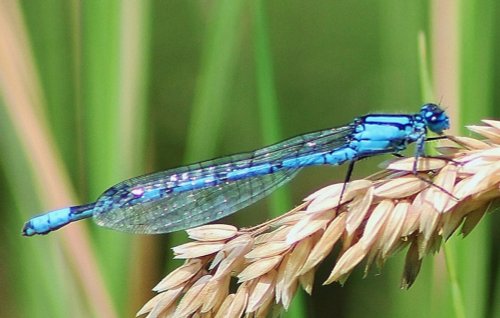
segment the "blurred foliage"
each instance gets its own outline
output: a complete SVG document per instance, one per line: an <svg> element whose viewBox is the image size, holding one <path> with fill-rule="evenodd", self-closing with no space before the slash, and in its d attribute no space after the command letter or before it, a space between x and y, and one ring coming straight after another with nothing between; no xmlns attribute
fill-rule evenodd
<svg viewBox="0 0 500 318"><path fill-rule="evenodd" d="M17 45L8 38L9 31L20 41L26 39L26 54L14 54L21 64L12 63L5 54L0 57L0 96L0 188L4 194L0 207L1 226L0 317L107 317L89 294L65 242L69 237L57 232L46 237L24 238L19 235L22 224L30 215L59 206L44 197L36 171L45 169L26 145L18 126L20 118L12 115L17 109L10 94L30 95L33 113L47 129L47 136L56 146L47 157L62 158L58 167L62 175L68 175L79 200L65 203L74 204L92 201L109 186L128 177L222 155L257 148L276 139L348 123L356 116L374 112L415 112L424 101L441 102L461 119L453 125L473 124L483 117L499 116L497 84L500 68L494 58L499 49L499 9L494 1L457 1L450 5L457 10L452 25L439 25L449 20L436 18L436 2L420 0L404 1L263 1L243 0L122 2L118 1L11 1L0 4L2 28L0 39L3 54ZM402 261L400 257L387 264L379 277L355 272L345 286L320 286L328 273L319 271L313 297L307 297L285 317L360 317L368 314L372 317L456 317L443 256L425 260L421 275L410 291L398 290ZM167 243L173 236L146 237L110 231L85 222L98 270L111 301L110 310L120 317L131 317L152 294L149 290L165 275L171 256ZM468 317L500 316L500 268L495 246L500 238L491 234L488 224L499 221L498 213L483 220L482 227L465 240L452 239L451 247L458 257L457 282L463 285L463 302ZM435 100L424 100L421 93L426 87L417 34L423 31L430 73L437 77L443 71L436 63L436 28L444 28L459 44L443 53L458 56L454 71L459 91L453 96L437 89ZM307 169L291 185L292 201L283 196L277 205L292 207L301 197L330 182L343 180L345 168L320 167ZM11 64L22 69L22 63L34 63L33 90L6 91L12 75L5 70ZM240 225L250 225L267 218L267 203L258 203L227 220ZM357 165L355 176L364 176L374 171L382 158L366 160ZM449 105L448 100L457 100L459 105ZM183 234L173 241L186 240Z"/></svg>

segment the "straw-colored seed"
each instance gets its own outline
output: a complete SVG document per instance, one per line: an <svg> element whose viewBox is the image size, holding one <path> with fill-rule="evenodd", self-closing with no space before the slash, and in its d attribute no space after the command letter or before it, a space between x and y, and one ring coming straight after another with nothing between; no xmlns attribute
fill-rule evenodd
<svg viewBox="0 0 500 318"><path fill-rule="evenodd" d="M305 201L312 201L318 199L322 200L320 199L331 197L336 195L339 194L344 185L340 184L334 184L332 185L326 186L314 192L302 200Z"/></svg>
<svg viewBox="0 0 500 318"><path fill-rule="evenodd" d="M330 223L321 237L318 241L314 246L312 250L298 275L303 275L308 272L314 267L320 263L330 252L335 244L341 236L344 231L345 223L346 213L343 213L338 216Z"/></svg>
<svg viewBox="0 0 500 318"><path fill-rule="evenodd" d="M419 158L416 168L416 171L422 171L422 172L434 170L442 168L446 163L444 160L436 158ZM414 169L415 161L416 160L412 157L407 158L395 161L389 164L387 168L388 170L392 170L412 172Z"/></svg>
<svg viewBox="0 0 500 318"><path fill-rule="evenodd" d="M434 208L437 212L442 213L446 212L447 206L451 200L458 201L456 198L452 197L451 193L453 193L454 187L456 182L457 174L457 167L453 165L446 165L433 180L433 186L431 186L425 191L426 195L425 199L427 202L431 202Z"/></svg>
<svg viewBox="0 0 500 318"><path fill-rule="evenodd" d="M139 311L136 315L139 316L145 314L149 312L151 317L156 317L169 309L173 307L172 304L177 300L183 289L182 287L177 287L161 293L157 295L145 304Z"/></svg>
<svg viewBox="0 0 500 318"><path fill-rule="evenodd" d="M373 195L374 191L373 187L369 187L366 192L365 195L357 197L350 203L349 208L349 213L347 214L346 225L346 231L349 236L353 234L358 228L361 224L365 218L373 201Z"/></svg>
<svg viewBox="0 0 500 318"><path fill-rule="evenodd" d="M433 202L432 194L434 189L428 188L419 194L420 195L415 198L410 207L410 211L415 211L418 213L419 219L418 217L419 223L418 228L419 232L424 233L427 239L429 237L427 233L432 232L437 224L437 219L439 216L439 212L435 208Z"/></svg>
<svg viewBox="0 0 500 318"><path fill-rule="evenodd" d="M275 290L275 302L280 304L282 293L285 287L285 280L284 282L286 264L288 263L290 257L290 253L286 253L288 254L285 254L283 259L278 268L277 272Z"/></svg>
<svg viewBox="0 0 500 318"><path fill-rule="evenodd" d="M500 134L497 129L494 128L494 127L480 126L471 125L466 127L472 131L480 134L486 137L495 143L500 144Z"/></svg>
<svg viewBox="0 0 500 318"><path fill-rule="evenodd" d="M416 176L411 175L408 176L390 180L379 186L375 190L374 194L378 197L392 199L407 197L411 196L429 186L429 184L425 182Z"/></svg>
<svg viewBox="0 0 500 318"><path fill-rule="evenodd" d="M281 254L289 249L292 245L285 241L271 241L269 242L260 244L253 249L248 253L245 256L246 259L256 259L274 256Z"/></svg>
<svg viewBox="0 0 500 318"><path fill-rule="evenodd" d="M274 292L270 292L265 295L266 296L264 300L258 308L256 309L253 317L267 317L273 306L274 302L273 303L274 297ZM278 315L270 315L274 317Z"/></svg>
<svg viewBox="0 0 500 318"><path fill-rule="evenodd" d="M401 237L404 222L406 218L410 205L409 201L401 201L396 204L389 217L387 224L381 237L382 247L382 257L387 257L389 251L393 250L397 240Z"/></svg>
<svg viewBox="0 0 500 318"><path fill-rule="evenodd" d="M383 227L394 206L394 202L390 200L384 200L378 204L373 211L366 225L363 235L360 240L360 242L366 250L373 244Z"/></svg>
<svg viewBox="0 0 500 318"><path fill-rule="evenodd" d="M494 147L492 148L485 149L478 151L472 151L466 154L462 157L455 160L457 163L468 164L476 160L481 160L481 159L489 161L496 161L499 157L500 159L500 147Z"/></svg>
<svg viewBox="0 0 500 318"><path fill-rule="evenodd" d="M189 288L184 296L181 300L175 312L174 317L186 317L191 314L195 312L197 309L201 307L202 303L199 295L202 290L209 281L211 279L211 275L206 275L202 277Z"/></svg>
<svg viewBox="0 0 500 318"><path fill-rule="evenodd" d="M428 251L429 243L439 223L441 213L434 208L432 204L426 201L420 208L420 219L419 230L421 234L419 242L420 257L421 256Z"/></svg>
<svg viewBox="0 0 500 318"><path fill-rule="evenodd" d="M500 132L500 121L495 120L483 119L482 122L494 128L498 131Z"/></svg>
<svg viewBox="0 0 500 318"><path fill-rule="evenodd" d="M212 311L216 311L223 301L229 290L230 277L228 276L219 280L211 278L200 293L200 299L203 300L200 310L201 313L206 313Z"/></svg>
<svg viewBox="0 0 500 318"><path fill-rule="evenodd" d="M272 257L260 259L252 263L246 267L243 271L238 274L238 281L239 283L253 279L263 275L271 271L280 263L282 259L282 255L278 255Z"/></svg>
<svg viewBox="0 0 500 318"><path fill-rule="evenodd" d="M247 305L249 293L249 287L251 287L252 283L247 282L243 282L239 287L234 298L227 316L225 317L240 317L243 313L244 312Z"/></svg>
<svg viewBox="0 0 500 318"><path fill-rule="evenodd" d="M473 138L460 136L448 136L449 139L452 140L458 144L470 150L478 150L491 148L489 144L483 141L478 140Z"/></svg>
<svg viewBox="0 0 500 318"><path fill-rule="evenodd" d="M209 270L211 270L218 266L231 252L235 253L234 250L239 251L246 249L250 249L253 243L253 238L248 234L243 234L231 240L225 244L221 250L217 252L212 261L210 265Z"/></svg>
<svg viewBox="0 0 500 318"><path fill-rule="evenodd" d="M292 280L294 281L288 283L282 291L281 296L281 302L285 310L289 310L288 309L295 294L298 286L298 282L297 279Z"/></svg>
<svg viewBox="0 0 500 318"><path fill-rule="evenodd" d="M424 197L423 199L424 193L420 191L416 196L411 203L404 222L401 234L402 237L407 237L414 233L414 232L418 230L420 222L420 212L423 205Z"/></svg>
<svg viewBox="0 0 500 318"><path fill-rule="evenodd" d="M304 239L297 243L285 265L284 274L283 279L285 286L289 283L295 280L300 275L299 272L305 263L313 245L313 242L317 240L316 237L309 237Z"/></svg>
<svg viewBox="0 0 500 318"><path fill-rule="evenodd" d="M499 183L500 177L500 170L498 170L500 167L500 162L496 162L496 163L482 169L482 171L475 174L469 177L465 177L459 182L457 184L454 190L454 196L460 195L458 198L463 201L472 197L477 197L482 192L489 191L494 188L494 185ZM485 172L489 172L489 174L483 173Z"/></svg>
<svg viewBox="0 0 500 318"><path fill-rule="evenodd" d="M182 259L195 258L212 254L217 252L223 248L225 244L224 242L201 242L195 241L197 242L191 242L175 247L172 249L175 255L175 259Z"/></svg>
<svg viewBox="0 0 500 318"><path fill-rule="evenodd" d="M330 198L339 195L343 188L344 188L344 184L340 183L338 184L334 184L323 188L311 194L304 199L304 201L312 201L317 199L321 200L325 198ZM368 180L354 180L347 185L345 191L358 191L370 187L372 184L372 182Z"/></svg>
<svg viewBox="0 0 500 318"><path fill-rule="evenodd" d="M500 157L479 157L472 160L465 161L460 167L459 166L458 172L461 177L468 177L468 176L476 174L482 170L490 166L494 163L500 160Z"/></svg>
<svg viewBox="0 0 500 318"><path fill-rule="evenodd" d="M500 183L500 162L496 162L489 167L479 172L470 178L467 179L467 183L461 188L453 194L460 199L463 199L467 197L485 190L496 184Z"/></svg>
<svg viewBox="0 0 500 318"><path fill-rule="evenodd" d="M303 218L306 214L306 212L304 211L299 211L284 217L275 223L276 226L286 226L295 224L295 223Z"/></svg>
<svg viewBox="0 0 500 318"><path fill-rule="evenodd" d="M194 240L201 241L220 241L228 239L234 237L237 233L238 230L235 226L223 224L209 224L211 225L206 225L186 230L189 237Z"/></svg>
<svg viewBox="0 0 500 318"><path fill-rule="evenodd" d="M358 192L366 189L372 186L372 182L368 180L355 180L346 185L344 190L344 185L342 184L337 185L328 189L330 191L318 191L318 193L307 198L312 198L310 203L306 209L307 213L315 213L324 211L335 208L341 204L350 201ZM342 201L340 199L342 195Z"/></svg>
<svg viewBox="0 0 500 318"><path fill-rule="evenodd" d="M281 226L270 233L266 233L258 235L255 239L255 245L273 241L280 242L284 241L288 234L291 228L290 226Z"/></svg>
<svg viewBox="0 0 500 318"><path fill-rule="evenodd" d="M348 201L353 198L344 195L348 193L344 193L341 200L340 196L340 192L335 196L320 199L316 199L312 201L311 202L308 206L306 210L307 213L316 213L323 212L327 210L333 209L344 203Z"/></svg>
<svg viewBox="0 0 500 318"><path fill-rule="evenodd" d="M153 288L153 291L160 292L171 289L189 280L195 276L202 268L204 264L200 259L190 259L185 262L185 264L173 271L168 275L159 283Z"/></svg>
<svg viewBox="0 0 500 318"><path fill-rule="evenodd" d="M242 240L238 240L237 244L233 244L227 255L220 263L214 276L214 279L219 279L223 276L230 275L231 271L237 267L244 262L244 255L248 253L253 245L253 240L249 239L248 241Z"/></svg>
<svg viewBox="0 0 500 318"><path fill-rule="evenodd" d="M235 294L229 294L225 299L224 301L217 312L215 317L218 318L222 318L229 317L229 314L232 307L233 302L235 298Z"/></svg>
<svg viewBox="0 0 500 318"><path fill-rule="evenodd" d="M155 310L151 311L146 317L147 318L170 318L174 317L174 312L175 314L176 307L172 305L172 306L167 307L157 311Z"/></svg>
<svg viewBox="0 0 500 318"><path fill-rule="evenodd" d="M141 308L136 314L136 316L139 316L148 313L155 308L160 301L164 296L167 293L161 293L156 295L152 298L145 304L141 307Z"/></svg>
<svg viewBox="0 0 500 318"><path fill-rule="evenodd" d="M294 225L287 236L286 241L290 245L294 243L302 240L316 232L322 229L326 228L327 225L331 220L336 213L336 210L330 210L322 213L317 213L310 215L308 215Z"/></svg>
<svg viewBox="0 0 500 318"><path fill-rule="evenodd" d="M257 311L259 307L266 303L273 298L273 291L277 273L274 269L266 274L258 278L258 280L250 294L248 299L248 303L246 313L249 313Z"/></svg>
<svg viewBox="0 0 500 318"><path fill-rule="evenodd" d="M367 252L362 243L357 243L351 247L340 257L332 271L327 279L322 285L326 285L338 280L342 276L348 274L355 266L361 262L366 255Z"/></svg>

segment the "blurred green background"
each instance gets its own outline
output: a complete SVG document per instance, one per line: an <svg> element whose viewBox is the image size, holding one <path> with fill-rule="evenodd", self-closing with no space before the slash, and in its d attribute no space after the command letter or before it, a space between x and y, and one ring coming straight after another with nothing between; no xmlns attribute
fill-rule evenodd
<svg viewBox="0 0 500 318"><path fill-rule="evenodd" d="M415 112L423 102L441 102L452 116L454 133L463 132L463 124L477 124L482 117L498 118L500 66L496 57L500 50L500 8L496 1L341 0L308 2L301 0L282 1L238 0L188 1L67 1L63 0L31 1L0 0L0 187L3 194L0 204L0 287L0 317L131 317L153 294L150 290L174 265L169 247L187 240L184 234L144 236L116 232L95 226L91 221L80 222L43 237L24 238L20 234L23 222L40 211L93 201L104 189L126 178L213 157L257 148L287 137L350 122L355 116L373 112ZM499 233L490 225L499 224L499 215L489 214L465 241L455 236L447 246L446 260L442 254L426 259L420 276L409 292L398 289L403 255L391 259L380 274L362 279L362 269L355 272L344 286L320 286L333 266L334 257L329 258L320 269L312 296L298 295L286 317L494 317L500 317ZM320 167L305 170L287 189L225 221L247 227L292 207L305 195L325 185L343 180L345 168ZM366 160L358 165L354 175L360 177L375 171L380 159ZM457 277L450 279L448 265L452 264Z"/></svg>

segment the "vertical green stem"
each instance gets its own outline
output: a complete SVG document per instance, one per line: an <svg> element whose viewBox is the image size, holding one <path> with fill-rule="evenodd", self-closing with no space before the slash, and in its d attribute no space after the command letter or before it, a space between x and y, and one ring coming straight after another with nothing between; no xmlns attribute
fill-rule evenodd
<svg viewBox="0 0 500 318"><path fill-rule="evenodd" d="M453 249L444 247L444 251L446 258L446 263L449 277L450 281L454 310L455 317L460 318L465 318L466 316L465 309L465 305L463 301L463 294L458 280L455 261L455 255L453 255Z"/></svg>
<svg viewBox="0 0 500 318"><path fill-rule="evenodd" d="M210 3L212 9L207 16L205 41L203 45L199 74L195 90L195 96L190 117L185 156L185 162L195 162L214 156L219 139L221 126L224 122L224 114L228 106L228 98L234 74L237 54L239 47L240 21L244 0L218 0ZM171 245L175 246L183 241L184 233L172 234Z"/></svg>
<svg viewBox="0 0 500 318"><path fill-rule="evenodd" d="M86 165L89 199L94 200L107 188L117 182L133 175L130 170L124 170L132 165L124 163L131 159L125 156L130 153L125 145L130 145L130 140L123 142L121 134L121 120L129 116L130 108L125 108L121 103L126 81L122 76L127 72L122 68L130 66L122 63L124 56L120 49L127 37L121 35L121 22L124 5L119 1L103 1L90 0L82 3L82 96L84 108L84 121ZM101 229L95 232L100 263L108 287L113 295L116 304L126 304L127 288L127 282L129 267L131 235ZM142 125L127 127L131 136L141 136L135 129ZM121 316L125 315L121 305Z"/></svg>
<svg viewBox="0 0 500 318"><path fill-rule="evenodd" d="M254 38L257 90L258 102L262 134L263 138L265 144L270 144L283 138L281 130L278 102L274 81L273 65L269 40L269 29L267 23L267 16L263 0L256 0L254 3ZM269 199L271 205L270 209L272 216L277 216L287 210L290 206L291 199L289 189L283 188L274 193ZM305 317L306 315L304 294L299 291L296 296L288 312L288 317Z"/></svg>

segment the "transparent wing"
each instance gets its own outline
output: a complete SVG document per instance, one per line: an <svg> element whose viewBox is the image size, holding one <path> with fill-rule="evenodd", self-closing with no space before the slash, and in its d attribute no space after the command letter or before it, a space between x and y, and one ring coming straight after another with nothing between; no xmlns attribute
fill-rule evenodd
<svg viewBox="0 0 500 318"><path fill-rule="evenodd" d="M278 187L292 178L301 167L284 167L272 174L243 176L240 180L226 180L221 178L225 173L266 163L271 163L288 158L295 158L306 155L327 152L346 144L353 129L351 125L339 128L320 131L300 136L251 152L229 156L155 173L126 180L107 190L97 201L94 210L94 219L100 225L120 230L142 233L165 233L204 224L228 215L266 196ZM153 199L135 200L134 193L137 189L158 189L158 195ZM218 181L203 188L191 188L185 185L198 180L206 180L210 178Z"/></svg>
<svg viewBox="0 0 500 318"><path fill-rule="evenodd" d="M264 163L270 163L288 158L293 158L315 153L327 152L343 145L347 142L347 137L353 132L353 127L349 125L347 126L314 132L292 138L260 149L252 152L242 153L219 158L150 174L130 179L117 185L122 186L133 187L142 186L146 187L153 184L164 183L168 189L177 186L173 180L192 181L211 175L217 175L222 172L258 165Z"/></svg>
<svg viewBox="0 0 500 318"><path fill-rule="evenodd" d="M159 200L109 210L104 213L95 214L94 219L99 225L123 231L146 234L153 234L166 233L189 228L208 223L233 213L255 202L268 195L277 188L291 179L296 175L299 169L285 169L273 174L260 176L224 183L217 186L167 195Z"/></svg>

